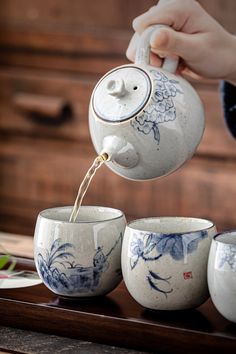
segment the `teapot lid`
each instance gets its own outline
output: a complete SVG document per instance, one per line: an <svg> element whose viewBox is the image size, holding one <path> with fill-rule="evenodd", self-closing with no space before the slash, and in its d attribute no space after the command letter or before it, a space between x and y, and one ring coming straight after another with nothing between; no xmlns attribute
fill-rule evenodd
<svg viewBox="0 0 236 354"><path fill-rule="evenodd" d="M92 101L93 108L97 116L101 119L113 123L127 120L138 114L145 106L150 96L152 87L150 78L146 72L139 67L131 66L124 66L115 69L103 77L98 83L94 90Z"/></svg>

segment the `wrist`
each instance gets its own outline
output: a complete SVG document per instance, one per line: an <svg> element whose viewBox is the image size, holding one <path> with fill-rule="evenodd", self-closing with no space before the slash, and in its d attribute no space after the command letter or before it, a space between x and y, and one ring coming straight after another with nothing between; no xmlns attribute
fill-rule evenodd
<svg viewBox="0 0 236 354"><path fill-rule="evenodd" d="M223 79L236 86L236 36L232 35L230 35L230 40L228 44L229 46L228 57L229 55L229 64L227 74Z"/></svg>

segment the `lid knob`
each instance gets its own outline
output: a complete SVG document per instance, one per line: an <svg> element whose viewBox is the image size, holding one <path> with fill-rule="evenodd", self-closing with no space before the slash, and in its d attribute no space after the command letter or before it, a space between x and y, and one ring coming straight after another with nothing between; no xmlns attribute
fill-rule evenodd
<svg viewBox="0 0 236 354"><path fill-rule="evenodd" d="M115 123L124 121L134 117L143 110L151 94L152 88L152 83L147 71L132 65L128 65L116 68L107 74L99 81L94 90L92 96L92 106L97 117L107 122Z"/></svg>
<svg viewBox="0 0 236 354"><path fill-rule="evenodd" d="M110 96L111 95L117 98L120 98L126 95L127 93L127 89L126 91L124 80L122 79L115 79L117 80L112 80L108 81L107 85L107 89Z"/></svg>

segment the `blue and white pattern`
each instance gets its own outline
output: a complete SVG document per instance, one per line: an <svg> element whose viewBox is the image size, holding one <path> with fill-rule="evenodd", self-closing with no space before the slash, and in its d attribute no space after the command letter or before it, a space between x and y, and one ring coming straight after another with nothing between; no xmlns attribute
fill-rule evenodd
<svg viewBox="0 0 236 354"><path fill-rule="evenodd" d="M158 146L160 142L160 137L159 124L170 121L174 121L176 118L176 108L174 104L173 99L177 94L183 94L180 87L178 80L170 80L161 72L155 71L157 70L152 70L151 73L154 78L155 92L150 102L142 115L138 116L131 120L131 124L133 128L146 135L152 134Z"/></svg>
<svg viewBox="0 0 236 354"><path fill-rule="evenodd" d="M102 247L98 247L93 258L93 264L87 268L75 263L75 254L74 256L75 249L74 245L70 243L62 243L60 238L55 240L52 245L49 252L45 248L43 256L42 252L38 254L38 271L45 283L53 290L61 292L64 294L68 294L78 292L82 293L93 292L99 284L99 281L103 272L109 267L108 257L122 240L122 235L122 233L108 253L104 254ZM122 270L117 268L115 276L120 276Z"/></svg>
<svg viewBox="0 0 236 354"><path fill-rule="evenodd" d="M198 243L203 239L207 237L208 235L207 231L201 231L197 232L184 234L168 234L148 233L144 233L134 234L134 238L130 244L130 266L132 271L135 268L140 260L148 263L149 262L156 261L162 257L168 255L175 260L179 261L185 258L189 254L194 252L198 247ZM153 272L152 270L148 270L147 280L152 289L163 293L167 298L167 294L172 292L173 290L169 281L171 279L171 275L166 278L162 277L157 273ZM164 282L170 285L169 290L164 290L160 288L159 284Z"/></svg>
<svg viewBox="0 0 236 354"><path fill-rule="evenodd" d="M220 245L217 257L217 267L218 269L225 268L226 264L228 265L233 272L236 272L236 246L228 244L229 245L223 244L225 245Z"/></svg>

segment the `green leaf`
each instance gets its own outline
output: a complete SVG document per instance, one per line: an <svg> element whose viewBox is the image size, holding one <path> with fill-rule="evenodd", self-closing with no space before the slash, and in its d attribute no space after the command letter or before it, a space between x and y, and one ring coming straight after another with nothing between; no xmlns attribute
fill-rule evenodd
<svg viewBox="0 0 236 354"><path fill-rule="evenodd" d="M8 268L8 271L13 271L17 262L15 258L13 257L11 257L11 263Z"/></svg>
<svg viewBox="0 0 236 354"><path fill-rule="evenodd" d="M8 262L10 258L10 255L3 255L1 256L0 257L0 269L2 269Z"/></svg>

